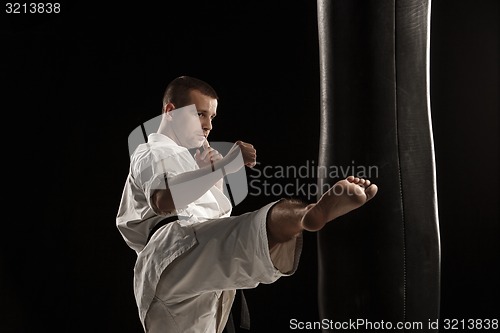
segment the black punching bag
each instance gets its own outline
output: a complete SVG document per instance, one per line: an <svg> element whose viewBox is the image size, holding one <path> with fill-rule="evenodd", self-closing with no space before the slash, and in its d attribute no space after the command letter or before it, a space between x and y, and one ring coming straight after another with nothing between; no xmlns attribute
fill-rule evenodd
<svg viewBox="0 0 500 333"><path fill-rule="evenodd" d="M377 196L360 209L351 212L326 225L318 234L319 274L319 302L320 318L329 320L329 324L323 326L324 332L337 331L356 320L358 331L379 331L436 332L439 315L440 289L440 249L435 168L429 90L430 0L317 0L321 86L321 126L318 183L323 192L336 181L350 174L368 178L380 187ZM397 329L398 323L406 323L403 329Z"/></svg>

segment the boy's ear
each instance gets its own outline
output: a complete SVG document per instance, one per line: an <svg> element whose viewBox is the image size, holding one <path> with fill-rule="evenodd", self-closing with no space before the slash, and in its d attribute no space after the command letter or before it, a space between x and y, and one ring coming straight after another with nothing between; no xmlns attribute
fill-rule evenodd
<svg viewBox="0 0 500 333"><path fill-rule="evenodd" d="M175 105L172 103L170 102L166 104L163 108L163 112L167 112L171 111L175 109Z"/></svg>

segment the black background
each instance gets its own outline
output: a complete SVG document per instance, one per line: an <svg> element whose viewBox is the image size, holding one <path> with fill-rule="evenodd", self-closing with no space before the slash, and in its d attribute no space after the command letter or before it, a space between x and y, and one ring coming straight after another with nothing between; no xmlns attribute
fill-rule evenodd
<svg viewBox="0 0 500 333"><path fill-rule="evenodd" d="M132 270L136 254L126 246L115 225L115 218L128 166L127 136L137 125L160 114L163 89L171 79L184 74L199 77L211 83L221 96L211 141L248 141L256 147L260 165L303 165L307 161L317 161L319 133L319 59L315 0L294 1L186 1L161 4L98 5L83 2L63 4L60 14L6 14L3 7L1 17L1 40L2 114L4 118L4 209L1 272L1 332L141 332L132 289ZM499 252L498 71L499 7L497 1L433 0L431 23L431 103L435 141L442 254L441 318L464 319L499 318ZM306 233L301 265L294 276L246 291L252 318L252 332L289 332L289 319L318 320L316 243L315 234ZM234 210L235 214L256 209L277 196L249 196Z"/></svg>

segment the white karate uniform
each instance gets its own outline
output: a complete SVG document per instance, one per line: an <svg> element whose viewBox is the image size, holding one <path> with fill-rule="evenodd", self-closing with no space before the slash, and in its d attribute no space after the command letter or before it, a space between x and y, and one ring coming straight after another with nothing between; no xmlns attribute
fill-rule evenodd
<svg viewBox="0 0 500 333"><path fill-rule="evenodd" d="M260 283L272 283L282 276L292 275L297 267L302 247L302 235L269 251L266 230L266 220L268 211L276 202L271 203L255 211L237 216L230 216L231 204L227 197L215 186L186 207L177 210L172 215L181 216L180 220L169 223L156 231L148 243L147 239L150 231L158 222L166 217L156 214L151 203L151 195L164 181L165 177L170 178L181 173L198 169L196 162L187 149L178 145L165 135L155 133L148 136L148 143L139 145L131 157L130 171L125 184L116 220L117 226L127 245L136 251L137 259L134 269L134 291L139 313L139 317L145 332L157 333L222 332L228 318L236 290L256 287Z"/></svg>

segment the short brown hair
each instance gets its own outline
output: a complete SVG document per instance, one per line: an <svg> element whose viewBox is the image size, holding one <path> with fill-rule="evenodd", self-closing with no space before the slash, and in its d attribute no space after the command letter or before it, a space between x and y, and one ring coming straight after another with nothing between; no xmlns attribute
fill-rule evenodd
<svg viewBox="0 0 500 333"><path fill-rule="evenodd" d="M192 90L197 90L202 93L202 94L218 100L218 96L214 88L204 81L193 77L187 76L180 76L171 81L168 85L165 91L163 98L163 106L169 103L173 104L178 108L183 107L189 105L189 92Z"/></svg>

